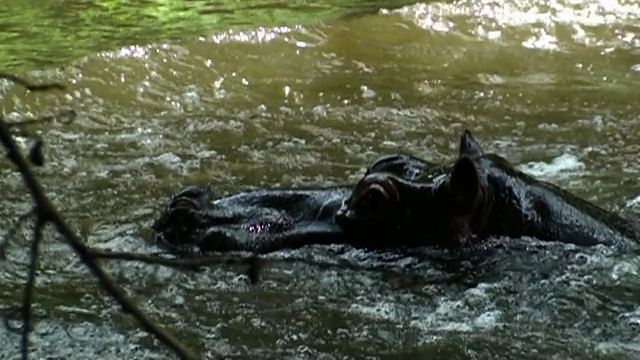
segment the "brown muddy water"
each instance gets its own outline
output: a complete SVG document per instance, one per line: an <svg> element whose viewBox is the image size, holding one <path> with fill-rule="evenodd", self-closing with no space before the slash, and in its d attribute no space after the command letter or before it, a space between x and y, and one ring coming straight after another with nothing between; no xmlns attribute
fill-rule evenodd
<svg viewBox="0 0 640 360"><path fill-rule="evenodd" d="M640 4L631 0L485 0L423 3L327 0L319 2L223 1L122 2L69 0L32 3L9 1L0 6L0 57L3 69L40 81L58 80L70 87L62 93L32 94L1 81L2 111L9 120L71 107L80 115L73 125L52 124L31 128L46 138L46 165L38 170L50 196L89 244L107 249L153 252L148 228L169 196L189 184L211 185L221 195L262 186L315 186L353 181L376 156L402 150L436 161L452 160L458 134L464 128L471 129L487 150L499 153L526 170L610 209L624 205L638 213L640 129ZM412 256L373 254L344 247L316 247L273 254L272 258L299 258L314 261L277 263L264 269L263 282L251 287L240 269L220 267L194 273L132 263L111 262L108 268L145 310L206 357L218 354L250 358L335 359L637 359L640 355L640 259L604 247L584 248L519 239L507 242L505 249L459 276ZM142 330L103 293L65 244L48 230L37 285L36 324L32 339L33 359L169 359L175 356ZM14 241L7 260L0 263L0 312L14 324L11 310L21 301L30 231L26 226ZM0 228L7 229L31 204L18 175L6 160L0 163ZM0 359L18 358L19 336L0 326Z"/></svg>

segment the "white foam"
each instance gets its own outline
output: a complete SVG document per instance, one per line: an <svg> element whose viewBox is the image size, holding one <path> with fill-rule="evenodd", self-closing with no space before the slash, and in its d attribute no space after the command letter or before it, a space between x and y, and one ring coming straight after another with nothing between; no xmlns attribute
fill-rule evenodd
<svg viewBox="0 0 640 360"><path fill-rule="evenodd" d="M460 33L464 36L473 36L482 39L516 42L527 48L541 50L560 50L569 43L560 43L558 36L564 41L569 40L561 34L567 29L572 32L570 41L582 45L603 47L620 44L620 40L624 43L634 44L638 41L635 34L630 32L622 39L602 39L602 35L590 30L594 27L618 24L635 25L640 17L640 4L633 0L480 0L460 0L451 2L443 2L420 3L400 8L392 11L382 9L381 14L397 14L411 21L417 26L435 33ZM522 40L522 31L530 33L526 40ZM558 31L558 27L563 27L563 31Z"/></svg>
<svg viewBox="0 0 640 360"><path fill-rule="evenodd" d="M556 176L562 173L571 172L578 172L585 169L585 164L580 161L576 156L569 154L564 154L553 159L551 163L541 162L532 162L517 166L522 171L536 177L551 177Z"/></svg>
<svg viewBox="0 0 640 360"><path fill-rule="evenodd" d="M595 350L600 352L604 354L609 354L619 352L628 352L626 351L640 352L640 345L636 343L632 343L612 342L604 341L606 342L601 342L596 345Z"/></svg>
<svg viewBox="0 0 640 360"><path fill-rule="evenodd" d="M630 200L625 203L625 207L635 207L639 205L640 203L640 195L638 195L638 196Z"/></svg>
<svg viewBox="0 0 640 360"><path fill-rule="evenodd" d="M524 2L516 0L499 1L495 0L460 0L449 3L444 2L420 3L404 7L391 12L412 18L420 26L424 28L432 28L439 24L449 23L448 18L455 17L468 17L482 19L487 23L493 23L500 26L517 26L561 24L593 26L630 22L640 18L640 5L634 0L569 0L559 1L537 0ZM442 26L438 26L437 30L442 31ZM383 14L390 12L383 10Z"/></svg>
<svg viewBox="0 0 640 360"><path fill-rule="evenodd" d="M377 320L397 320L398 318L396 311L395 305L391 303L385 302L379 302L372 305L352 304L348 312L352 312L358 313Z"/></svg>

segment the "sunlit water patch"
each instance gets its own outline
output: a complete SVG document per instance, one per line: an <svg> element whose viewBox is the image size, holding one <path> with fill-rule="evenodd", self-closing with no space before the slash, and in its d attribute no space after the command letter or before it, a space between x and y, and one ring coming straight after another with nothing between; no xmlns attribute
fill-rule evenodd
<svg viewBox="0 0 640 360"><path fill-rule="evenodd" d="M57 70L45 70L27 74L42 81L59 80L70 86L67 92L35 95L1 82L2 110L12 120L70 106L80 114L74 125L55 123L32 128L45 138L46 165L38 170L50 196L88 243L106 249L151 252L159 250L148 244L150 225L170 195L189 185L211 185L218 196L261 186L325 185L355 181L369 162L382 154L405 150L437 162L451 161L455 156L459 132L469 127L487 151L503 155L524 171L571 190L610 209L638 196L640 124L637 60L638 4L623 1L539 2L456 2L413 5L334 20L301 24L257 24L249 28L217 30L172 41L133 44L122 34L121 43ZM260 284L251 287L242 267L218 267L195 273L136 264L108 263L107 268L126 286L141 306L206 355L216 353L285 358L381 358L399 356L442 358L638 358L639 262L637 256L599 247L584 249L562 244L544 244L531 239L500 239L483 251L459 260L429 251L375 253L344 247L314 247L268 255ZM60 341L61 332L85 332L96 345L83 354L102 351L162 358L167 356L162 347L135 329L135 324L94 288L86 270L51 230L47 232L38 295L37 353L66 357L88 342L76 335ZM9 260L2 263L2 309L9 311L20 299L29 222L10 247ZM1 163L0 228L6 228L29 207L29 199L11 165ZM20 143L26 150L32 143L24 137Z"/></svg>

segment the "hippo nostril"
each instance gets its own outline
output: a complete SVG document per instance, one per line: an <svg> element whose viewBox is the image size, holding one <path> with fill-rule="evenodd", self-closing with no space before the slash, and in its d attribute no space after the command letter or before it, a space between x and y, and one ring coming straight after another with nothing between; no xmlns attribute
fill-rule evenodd
<svg viewBox="0 0 640 360"><path fill-rule="evenodd" d="M397 202L400 200L400 197L398 189L394 183L391 179L387 177L379 184L387 195L387 199L390 200Z"/></svg>
<svg viewBox="0 0 640 360"><path fill-rule="evenodd" d="M366 189L361 196L361 199L365 202L361 205L371 208L380 208L392 202L399 202L399 195L395 186L391 180L387 178L385 178L370 184Z"/></svg>
<svg viewBox="0 0 640 360"><path fill-rule="evenodd" d="M373 184L362 194L361 198L364 202L360 205L368 208L368 210L377 209L383 206L390 198L388 193L383 187L378 184Z"/></svg>
<svg viewBox="0 0 640 360"><path fill-rule="evenodd" d="M377 184L373 184L366 190L365 195L373 198L377 197L382 199L387 200L391 197L390 196L389 194L382 185L375 183Z"/></svg>

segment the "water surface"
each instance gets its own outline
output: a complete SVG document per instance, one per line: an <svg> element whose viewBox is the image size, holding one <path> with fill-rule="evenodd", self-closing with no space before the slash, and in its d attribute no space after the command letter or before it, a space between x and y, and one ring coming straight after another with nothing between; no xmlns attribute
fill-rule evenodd
<svg viewBox="0 0 640 360"><path fill-rule="evenodd" d="M497 152L525 170L613 210L639 195L640 68L640 7L634 1L461 1L445 3L369 2L348 5L336 0L319 3L250 1L209 4L203 1L141 2L131 6L115 2L60 1L37 5L14 2L3 5L0 53L4 68L40 81L58 80L70 86L66 92L35 95L4 82L0 84L4 115L13 120L71 107L80 114L77 123L33 127L46 141L46 166L38 170L50 196L89 244L109 249L152 252L148 228L169 196L189 184L210 185L221 195L263 186L334 185L359 178L365 166L379 155L402 150L436 161L453 160L460 130L470 128L488 151ZM264 270L262 283L251 287L241 268L212 268L198 274L130 263L112 263L108 266L142 307L201 353L286 358L325 358L580 359L634 359L640 355L639 259L601 247L585 249L524 239L506 240L491 252L455 269L427 260L420 254L373 254L342 247L317 247L273 254L272 258L300 258L314 261L275 263ZM102 292L68 248L49 230L40 268L35 312L38 322L33 337L34 358L173 358L166 349L145 333ZM12 245L9 260L1 263L0 308L8 318L21 297L29 233L27 226ZM8 161L0 162L0 227L5 229L30 206L29 197ZM17 357L18 337L1 328L3 358Z"/></svg>

